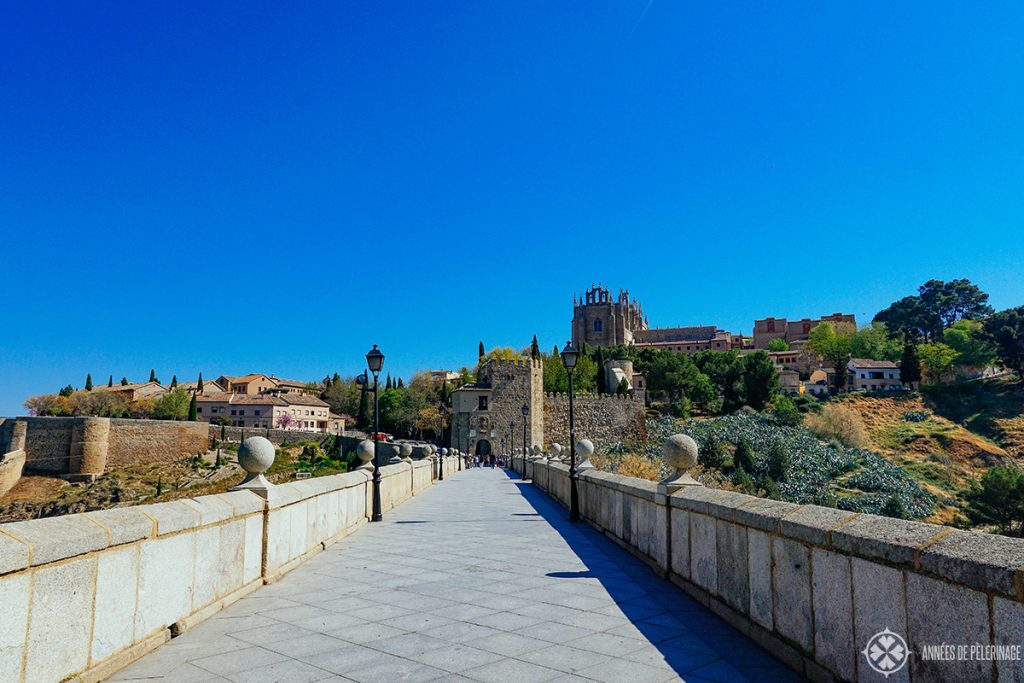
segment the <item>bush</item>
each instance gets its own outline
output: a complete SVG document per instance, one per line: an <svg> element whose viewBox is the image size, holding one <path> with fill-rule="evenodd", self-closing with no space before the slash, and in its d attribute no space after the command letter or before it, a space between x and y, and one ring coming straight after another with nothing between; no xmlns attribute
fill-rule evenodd
<svg viewBox="0 0 1024 683"><path fill-rule="evenodd" d="M725 458L725 452L721 442L713 437L706 440L703 447L699 451L699 460L700 464L707 468L721 469L724 464Z"/></svg>
<svg viewBox="0 0 1024 683"><path fill-rule="evenodd" d="M732 480L734 484L741 492L749 494L756 494L756 489L754 483L749 473L744 468L738 468L733 472Z"/></svg>
<svg viewBox="0 0 1024 683"><path fill-rule="evenodd" d="M901 519L908 519L907 509L900 498L894 496L890 496L886 500L881 509L881 513L883 516Z"/></svg>
<svg viewBox="0 0 1024 683"><path fill-rule="evenodd" d="M782 443L777 441L769 448L766 459L768 476L775 482L782 482L786 480L788 470L790 466L790 456L788 450Z"/></svg>
<svg viewBox="0 0 1024 683"><path fill-rule="evenodd" d="M862 420L857 412L849 407L838 403L829 403L824 405L820 414L809 413L805 416L804 423L809 430L818 436L826 440L834 438L847 446L855 448L865 448L868 442L868 436Z"/></svg>
<svg viewBox="0 0 1024 683"><path fill-rule="evenodd" d="M779 395L773 400L772 413L775 418L780 424L793 427L798 425L802 422L803 418L796 405L792 399L785 395Z"/></svg>
<svg viewBox="0 0 1024 683"><path fill-rule="evenodd" d="M1024 473L1013 467L993 467L982 475L980 482L973 482L965 497L968 504L967 511L968 519L977 524L994 524L1002 534L1020 536L1024 531Z"/></svg>
<svg viewBox="0 0 1024 683"><path fill-rule="evenodd" d="M744 439L740 439L736 446L733 458L734 467L745 472L749 473L753 472L755 467L753 450L748 440Z"/></svg>
<svg viewBox="0 0 1024 683"><path fill-rule="evenodd" d="M641 455L633 454L628 454L623 456L619 462L618 469L618 473L624 476L633 477L655 481L660 480L660 465L657 463Z"/></svg>
<svg viewBox="0 0 1024 683"><path fill-rule="evenodd" d="M930 417L930 413L928 411L920 410L918 411L908 411L902 414L903 419L909 422L922 422Z"/></svg>

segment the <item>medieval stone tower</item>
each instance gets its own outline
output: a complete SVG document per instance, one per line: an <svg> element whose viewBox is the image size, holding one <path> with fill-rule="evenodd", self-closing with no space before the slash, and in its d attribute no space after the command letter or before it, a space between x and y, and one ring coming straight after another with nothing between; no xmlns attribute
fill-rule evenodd
<svg viewBox="0 0 1024 683"><path fill-rule="evenodd" d="M491 453L507 452L508 446L513 443L518 451L523 446L523 422L522 405L527 405L530 411L526 419L526 438L529 445L544 445L544 403L542 362L524 357L513 361L493 359L480 366L478 382L458 388L453 395L454 433L460 449L473 454L487 455Z"/></svg>
<svg viewBox="0 0 1024 683"><path fill-rule="evenodd" d="M607 288L592 285L585 293L584 297L573 296L572 340L578 347L583 343L596 347L605 347L618 344L632 344L634 331L648 329L648 322L638 301L631 301L628 290L619 290L617 301L613 301Z"/></svg>

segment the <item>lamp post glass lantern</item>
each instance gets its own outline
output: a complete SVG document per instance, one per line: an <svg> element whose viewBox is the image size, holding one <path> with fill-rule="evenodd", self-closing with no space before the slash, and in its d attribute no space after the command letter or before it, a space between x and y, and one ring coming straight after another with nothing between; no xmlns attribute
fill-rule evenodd
<svg viewBox="0 0 1024 683"><path fill-rule="evenodd" d="M372 348L366 355L368 368L373 376L374 429L373 436L374 450L372 480L372 514L371 521L377 522L382 520L380 487L381 477L379 469L379 416L378 393L379 375L384 365L384 355L375 343Z"/></svg>
<svg viewBox="0 0 1024 683"><path fill-rule="evenodd" d="M578 473L576 459L576 442L574 424L574 399L573 380L574 372L580 353L577 347L569 340L560 354L568 375L569 421L569 436L570 468L569 472L570 486L570 511L569 520L574 523L580 520L578 488Z"/></svg>

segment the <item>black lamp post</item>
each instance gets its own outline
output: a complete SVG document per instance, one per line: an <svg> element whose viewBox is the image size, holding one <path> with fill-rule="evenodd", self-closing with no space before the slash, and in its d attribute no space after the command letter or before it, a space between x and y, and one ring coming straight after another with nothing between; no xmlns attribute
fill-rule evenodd
<svg viewBox="0 0 1024 683"><path fill-rule="evenodd" d="M525 402L521 409L523 417L523 429L524 433L523 438L523 465L524 475L525 477L526 463L526 459L528 455L528 442L527 429L528 427L527 420L530 410L529 405Z"/></svg>
<svg viewBox="0 0 1024 683"><path fill-rule="evenodd" d="M374 414L374 431L373 435L374 451L372 481L372 514L371 521L376 522L382 520L380 489L381 476L379 470L379 422L378 399L378 380L384 361L384 355L375 343L372 349L366 354L366 358L369 370L372 374L374 379L373 390Z"/></svg>
<svg viewBox="0 0 1024 683"><path fill-rule="evenodd" d="M560 354L568 375L569 417L569 434L570 468L569 472L570 486L570 513L569 520L574 523L580 520L578 489L578 474L575 451L576 443L574 425L574 402L573 375L580 353L577 347L569 340Z"/></svg>
<svg viewBox="0 0 1024 683"><path fill-rule="evenodd" d="M515 430L515 425L514 420L509 423L510 445L509 456L508 454L507 460L511 461L514 456L515 452L514 442Z"/></svg>

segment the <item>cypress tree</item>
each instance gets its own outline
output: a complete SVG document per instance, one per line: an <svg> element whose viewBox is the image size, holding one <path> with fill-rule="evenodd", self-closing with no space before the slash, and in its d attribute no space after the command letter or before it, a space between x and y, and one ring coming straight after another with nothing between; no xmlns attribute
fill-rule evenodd
<svg viewBox="0 0 1024 683"><path fill-rule="evenodd" d="M332 382L335 384L340 384L341 382L341 378L338 372L335 372L332 378Z"/></svg>
<svg viewBox="0 0 1024 683"><path fill-rule="evenodd" d="M108 388L113 387L113 382L112 375L110 375L108 379Z"/></svg>
<svg viewBox="0 0 1024 683"><path fill-rule="evenodd" d="M598 394L604 394L609 393L604 370L604 352L602 348L598 348L596 353L597 375L597 390Z"/></svg>
<svg viewBox="0 0 1024 683"><path fill-rule="evenodd" d="M532 339L531 346L531 358L536 360L540 359L540 351L536 334L534 334Z"/></svg>
<svg viewBox="0 0 1024 683"><path fill-rule="evenodd" d="M86 391L92 391L93 387L93 384L91 378L91 373L87 374L87 378L86 380L85 387Z"/></svg>
<svg viewBox="0 0 1024 683"><path fill-rule="evenodd" d="M485 350L484 344L481 340L478 345L478 358L481 359L486 355Z"/></svg>
<svg viewBox="0 0 1024 683"><path fill-rule="evenodd" d="M177 380L176 375L173 375L170 387L172 389L176 388L178 383Z"/></svg>
<svg viewBox="0 0 1024 683"><path fill-rule="evenodd" d="M127 386L129 383L127 379L123 376L121 379L120 384L123 386Z"/></svg>
<svg viewBox="0 0 1024 683"><path fill-rule="evenodd" d="M157 382L158 384L158 380L155 374L155 369L151 369L151 372L149 380L151 382Z"/></svg>
<svg viewBox="0 0 1024 683"><path fill-rule="evenodd" d="M404 388L404 384L402 378L399 378L397 381L397 388L402 389L400 388Z"/></svg>
<svg viewBox="0 0 1024 683"><path fill-rule="evenodd" d="M741 439L737 445L733 457L733 464L735 468L743 470L749 473L753 471L754 467L754 456L752 448L749 442L745 439Z"/></svg>
<svg viewBox="0 0 1024 683"><path fill-rule="evenodd" d="M905 386L913 388L913 386L921 381L921 365L916 346L913 342L908 340L904 345L903 353L900 364L901 383Z"/></svg>
<svg viewBox="0 0 1024 683"><path fill-rule="evenodd" d="M200 393L204 391L204 383L201 371L198 376L197 387L197 392Z"/></svg>
<svg viewBox="0 0 1024 683"><path fill-rule="evenodd" d="M369 393L364 385L360 385L360 401L356 421L357 428L363 429L368 425L369 399Z"/></svg>
<svg viewBox="0 0 1024 683"><path fill-rule="evenodd" d="M191 397L189 406L188 411L188 420L194 422L198 420L197 409L197 401L196 396L194 393Z"/></svg>
<svg viewBox="0 0 1024 683"><path fill-rule="evenodd" d="M388 373L386 377L386 384L385 389L389 390L393 388L392 379L389 373Z"/></svg>

